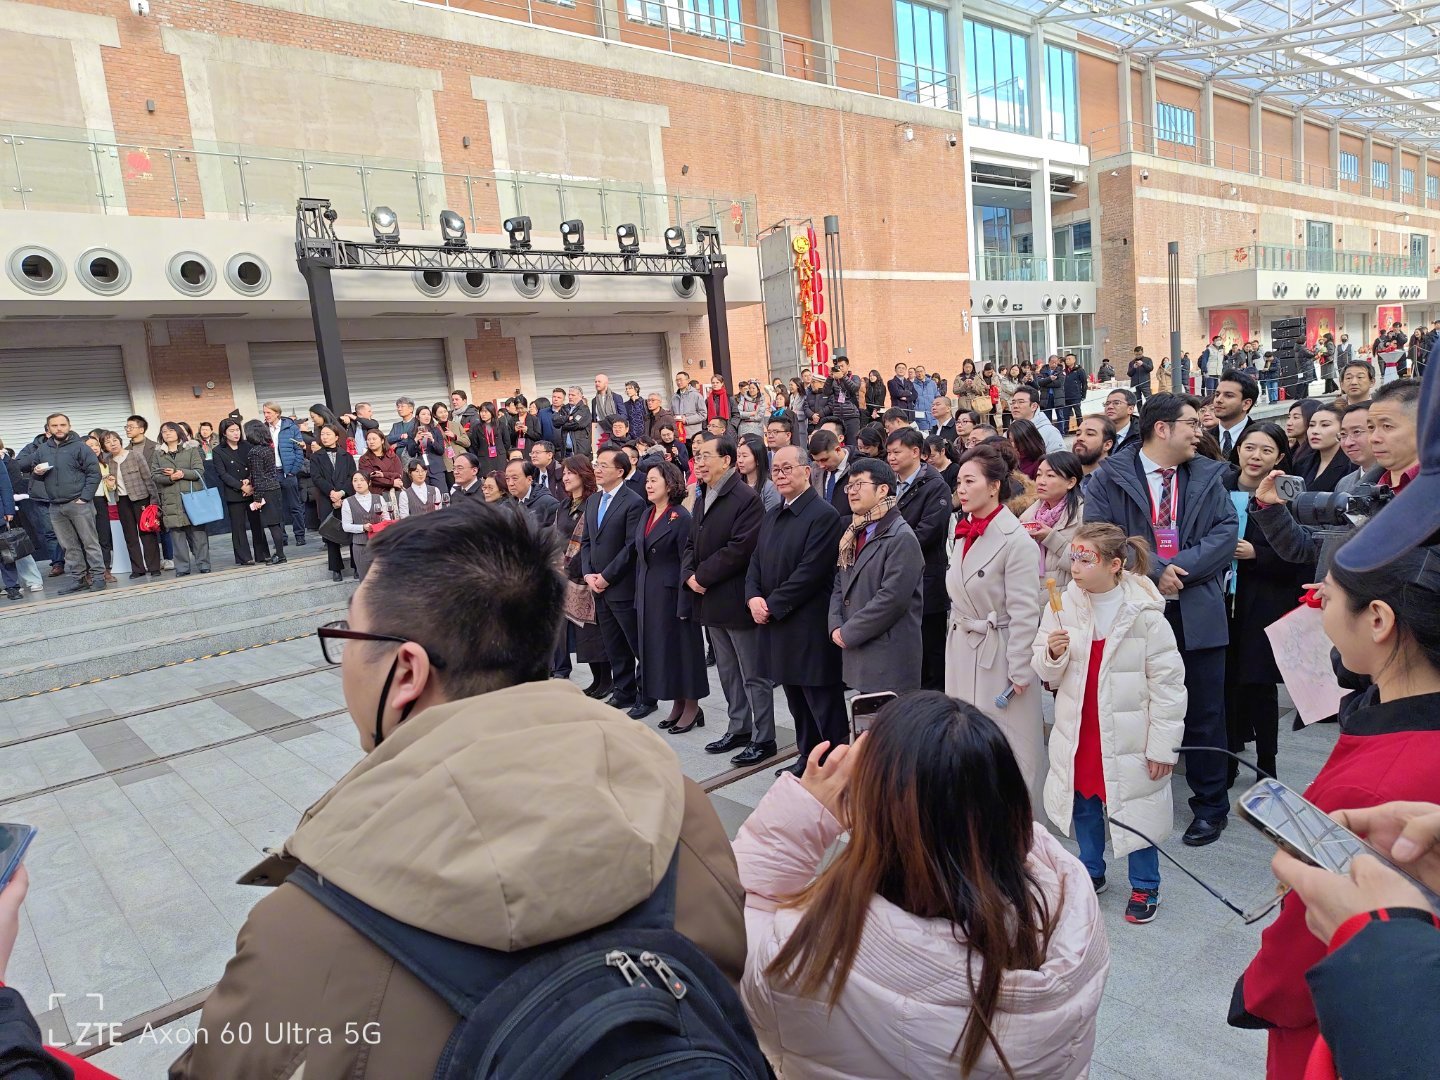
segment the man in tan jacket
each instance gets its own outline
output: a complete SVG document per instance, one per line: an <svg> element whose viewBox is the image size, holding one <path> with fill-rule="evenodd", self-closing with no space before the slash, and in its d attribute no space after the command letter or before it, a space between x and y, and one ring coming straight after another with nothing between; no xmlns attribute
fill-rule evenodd
<svg viewBox="0 0 1440 1080"><path fill-rule="evenodd" d="M548 675L562 610L562 586L550 540L521 515L467 501L440 513L406 519L375 537L370 572L352 596L348 622L321 629L327 658L342 665L344 695L367 756L304 814L293 836L241 881L278 887L256 905L238 935L237 950L204 1008L194 1045L170 1068L171 1078L316 1080L429 1076L458 1018L445 1003L385 953L286 879L299 863L393 918L451 939L509 952L562 939L609 922L651 895L679 849L676 925L737 984L745 961L744 896L726 834L702 790L684 776L673 752L655 732Z"/></svg>

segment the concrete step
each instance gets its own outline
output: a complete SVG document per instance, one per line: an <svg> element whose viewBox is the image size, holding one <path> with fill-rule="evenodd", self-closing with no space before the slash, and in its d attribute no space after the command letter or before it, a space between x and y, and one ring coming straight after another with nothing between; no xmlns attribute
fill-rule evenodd
<svg viewBox="0 0 1440 1080"><path fill-rule="evenodd" d="M136 641L206 631L223 634L227 627L283 617L292 608L344 607L356 584L353 580L331 581L327 570L320 581L275 580L267 576L253 577L247 582L178 589L131 598L119 594L113 603L88 604L83 618L62 610L43 615L40 621L50 626L32 626L30 622L13 622L0 629L25 631L7 640L4 651L7 670L74 654L100 652L110 645L132 646ZM241 595L234 595L237 585L245 587Z"/></svg>
<svg viewBox="0 0 1440 1080"><path fill-rule="evenodd" d="M100 592L85 592L64 597L57 594L70 583L68 578L47 579L44 594L26 593L25 601L0 601L0 642L6 643L36 635L59 632L71 627L113 622L126 618L155 618L213 601L240 600L261 593L299 592L315 584L331 582L324 557L307 555L277 566L229 567L204 575L194 574L178 579L168 572L162 578L132 581L125 577Z"/></svg>
<svg viewBox="0 0 1440 1080"><path fill-rule="evenodd" d="M236 621L224 616L225 604L208 610L206 618L194 628L179 631L167 622L178 615L173 609L159 608L136 624L136 633L127 634L112 631L102 638L73 639L69 649L58 649L45 659L15 664L7 661L0 679L0 701L117 676L145 671L171 663L264 644L313 632L318 625L344 617L350 584L324 589L317 604L310 601L309 593L291 594L285 606L277 606L261 617ZM74 649L76 643L88 644L87 649Z"/></svg>

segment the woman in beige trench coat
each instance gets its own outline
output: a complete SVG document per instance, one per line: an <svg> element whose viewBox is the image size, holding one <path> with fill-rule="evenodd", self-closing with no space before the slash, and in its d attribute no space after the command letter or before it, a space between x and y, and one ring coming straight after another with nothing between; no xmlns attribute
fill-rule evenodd
<svg viewBox="0 0 1440 1080"><path fill-rule="evenodd" d="M982 444L961 457L957 488L961 508L968 516L962 521L946 578L951 607L946 648L946 694L972 703L993 719L1006 734L1033 794L1038 797L1045 772L1040 682L1032 667L1031 649L1040 621L1043 587L1036 574L1036 548L1013 513L1003 505L1010 479L1008 466L997 451ZM1015 692L1004 709L996 706L996 698L1014 686Z"/></svg>

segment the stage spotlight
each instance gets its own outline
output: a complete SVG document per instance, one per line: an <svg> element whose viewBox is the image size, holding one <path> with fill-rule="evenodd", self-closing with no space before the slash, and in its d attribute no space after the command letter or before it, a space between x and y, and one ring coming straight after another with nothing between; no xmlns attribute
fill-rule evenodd
<svg viewBox="0 0 1440 1080"><path fill-rule="evenodd" d="M448 209L441 212L439 216L440 229L443 241L445 247L463 249L467 247L466 226L464 219L457 213Z"/></svg>
<svg viewBox="0 0 1440 1080"><path fill-rule="evenodd" d="M565 252L584 252L584 226L582 221L577 219L562 222L561 231L563 244Z"/></svg>
<svg viewBox="0 0 1440 1080"><path fill-rule="evenodd" d="M398 218L394 211L387 206L377 206L371 213L372 230L377 244L386 245L397 245L399 241L399 231Z"/></svg>
<svg viewBox="0 0 1440 1080"><path fill-rule="evenodd" d="M616 227L615 233L620 252L626 254L639 252L640 244L638 230L634 224L622 224Z"/></svg>
<svg viewBox="0 0 1440 1080"><path fill-rule="evenodd" d="M686 251L686 240L684 228L680 226L671 226L666 229L664 233L667 254L674 255L684 255Z"/></svg>
<svg viewBox="0 0 1440 1080"><path fill-rule="evenodd" d="M527 250L531 249L531 234L532 222L528 216L521 216L505 220L503 227L509 236L511 249L516 251Z"/></svg>
<svg viewBox="0 0 1440 1080"><path fill-rule="evenodd" d="M707 225L697 225L695 230L696 243L703 248L711 244L718 248L720 232L718 227Z"/></svg>

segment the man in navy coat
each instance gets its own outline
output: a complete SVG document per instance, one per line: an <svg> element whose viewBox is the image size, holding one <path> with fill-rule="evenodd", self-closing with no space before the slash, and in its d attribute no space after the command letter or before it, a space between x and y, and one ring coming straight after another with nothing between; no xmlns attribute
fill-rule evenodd
<svg viewBox="0 0 1440 1080"><path fill-rule="evenodd" d="M626 710L638 720L657 709L656 703L644 701L639 694L637 674L639 635L635 598L635 537L645 504L624 482L632 466L624 450L607 448L598 452L594 465L598 489L585 503L585 525L581 546L582 571L596 598L596 620L610 661L614 691L606 703Z"/></svg>

